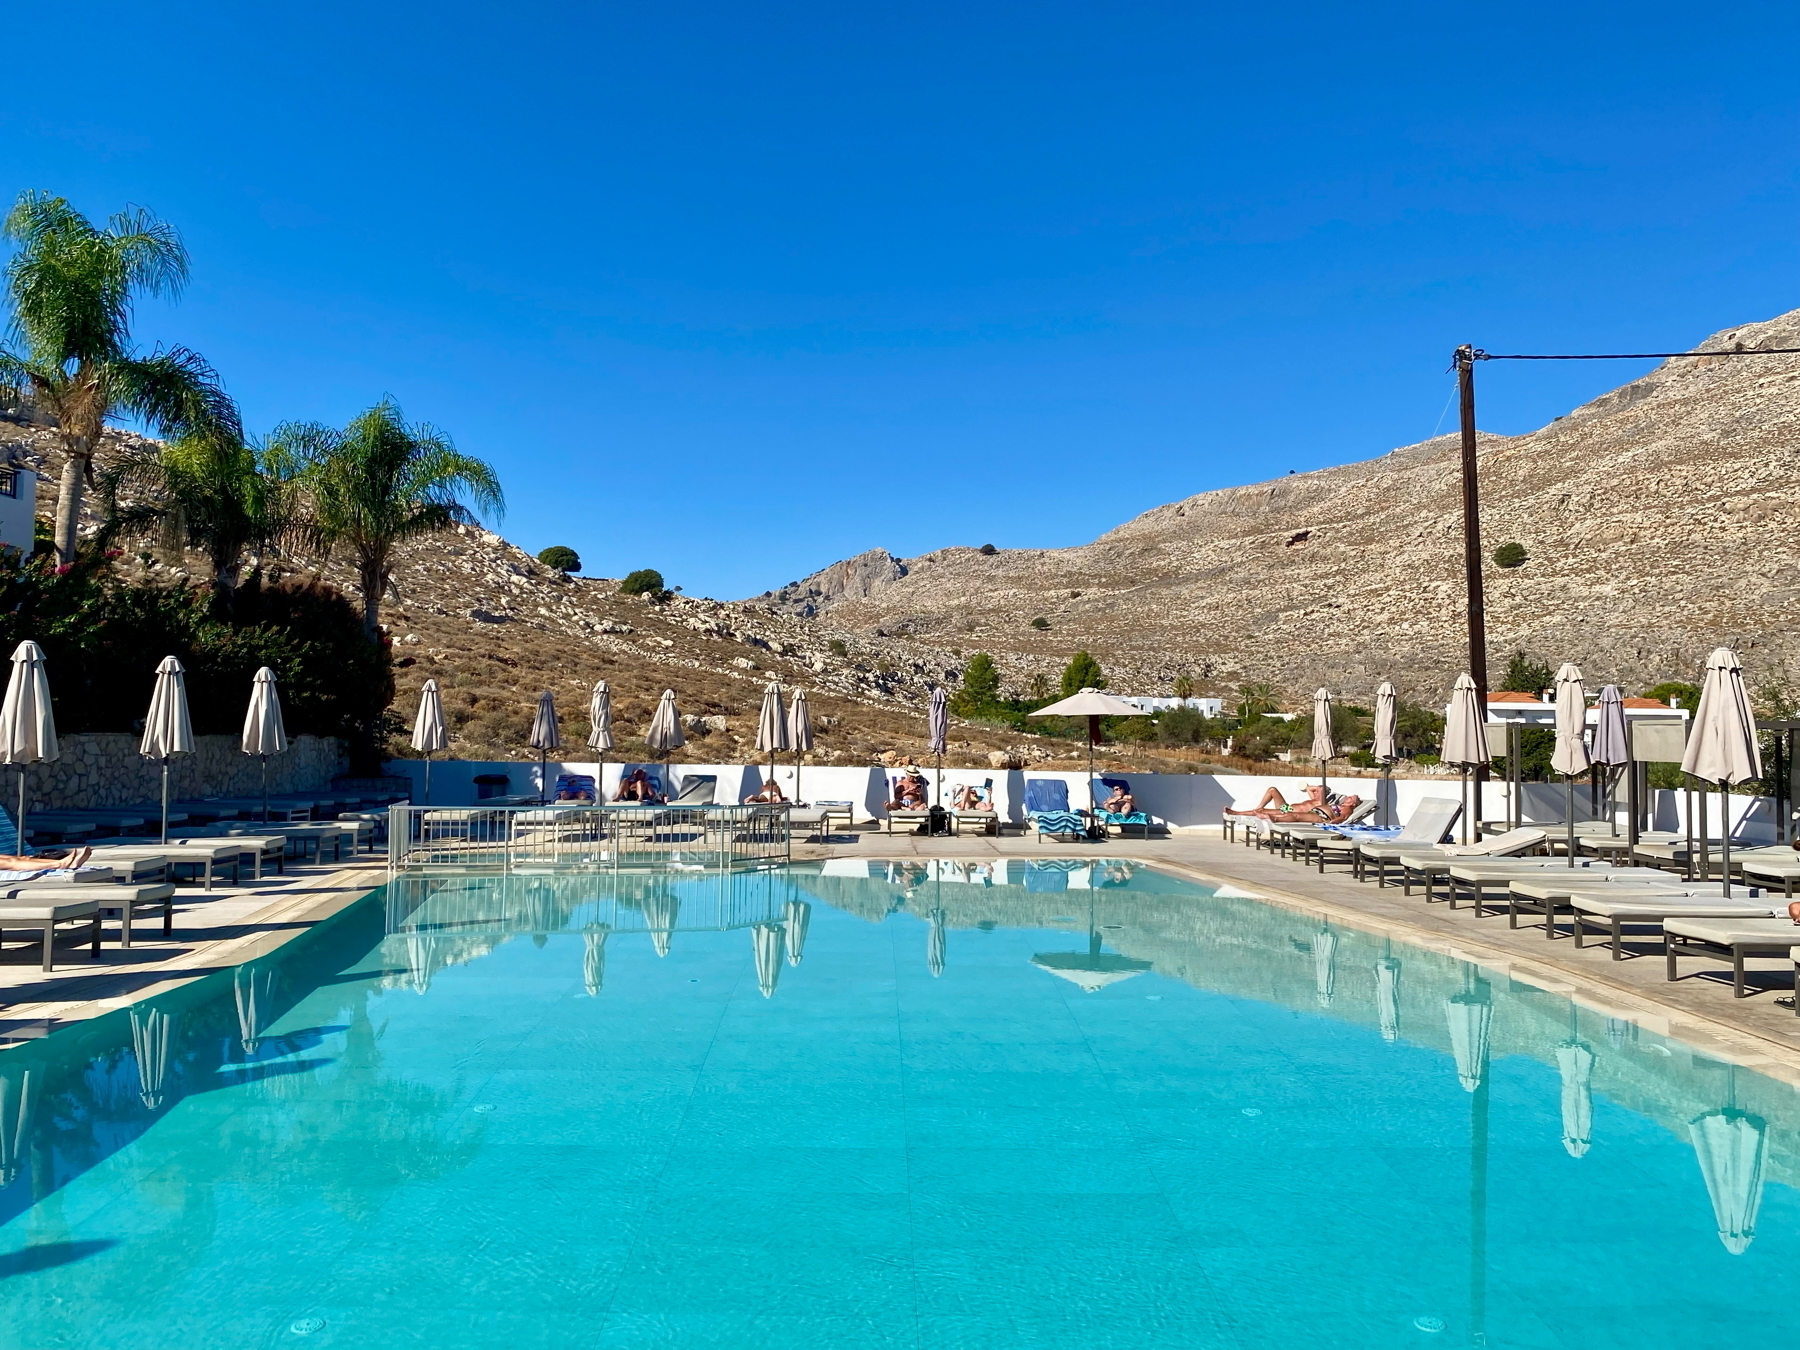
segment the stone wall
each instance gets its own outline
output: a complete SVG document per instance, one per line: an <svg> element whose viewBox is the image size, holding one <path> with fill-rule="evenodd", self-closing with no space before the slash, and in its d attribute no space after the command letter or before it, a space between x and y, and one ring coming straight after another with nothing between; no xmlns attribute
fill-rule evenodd
<svg viewBox="0 0 1800 1350"><path fill-rule="evenodd" d="M32 807L111 807L148 803L160 799L161 763L140 757L136 735L117 733L79 733L60 737L61 756L57 761L29 766L29 801ZM242 753L236 735L196 736L196 753L171 760L171 798L256 795L261 791L260 760ZM268 760L268 783L271 793L302 791L325 786L347 765L343 743L333 738L299 736L292 739L287 753ZM16 770L0 773L0 800L16 804L17 780Z"/></svg>

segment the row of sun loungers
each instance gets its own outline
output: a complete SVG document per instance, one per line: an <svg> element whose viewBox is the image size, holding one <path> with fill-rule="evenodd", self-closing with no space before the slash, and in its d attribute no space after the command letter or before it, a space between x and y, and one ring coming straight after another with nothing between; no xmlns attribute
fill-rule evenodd
<svg viewBox="0 0 1800 1350"><path fill-rule="evenodd" d="M1569 935L1578 948L1597 935L1605 938L1615 961L1634 955L1633 945L1661 943L1669 981L1679 978L1682 957L1729 961L1735 997L1747 997L1746 959L1793 956L1800 976L1800 928L1786 916L1786 902L1800 878L1800 856L1790 847L1732 849L1732 878L1745 886L1730 898L1721 894L1721 850L1716 842L1707 849L1672 836L1651 836L1636 845L1589 829L1576 836L1577 864L1571 867L1562 831L1528 826L1507 830L1472 846L1446 843L1461 810L1458 802L1426 798L1396 839L1360 839L1330 827L1271 823L1242 817L1229 818L1249 846L1260 846L1324 871L1330 864L1348 865L1357 879L1399 885L1408 896L1421 887L1424 899L1473 909L1478 916L1504 912L1513 930L1524 920L1542 924L1546 941Z"/></svg>

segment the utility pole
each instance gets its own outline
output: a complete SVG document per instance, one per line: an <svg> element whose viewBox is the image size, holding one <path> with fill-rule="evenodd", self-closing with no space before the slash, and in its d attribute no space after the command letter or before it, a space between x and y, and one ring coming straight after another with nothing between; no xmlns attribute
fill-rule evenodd
<svg viewBox="0 0 1800 1350"><path fill-rule="evenodd" d="M1471 344L1458 346L1452 360L1458 376L1461 438L1461 462L1465 574L1467 594L1468 668L1476 688L1477 704L1484 722L1488 714L1488 683L1481 539L1480 530L1474 369L1477 356ZM1479 821L1482 788L1488 777L1488 765L1485 761L1475 766L1477 817Z"/></svg>

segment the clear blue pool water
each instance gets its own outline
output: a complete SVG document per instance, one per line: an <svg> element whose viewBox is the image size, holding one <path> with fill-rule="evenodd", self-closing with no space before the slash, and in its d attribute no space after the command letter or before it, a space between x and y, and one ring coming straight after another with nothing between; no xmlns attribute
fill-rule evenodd
<svg viewBox="0 0 1800 1350"><path fill-rule="evenodd" d="M995 868L849 866L721 878L466 878L400 883L263 964L0 1055L0 1347L505 1347L1034 1348L1503 1346L1643 1350L1785 1343L1800 1290L1800 1111L1788 1087L1477 969L1128 865L1016 864Z"/></svg>

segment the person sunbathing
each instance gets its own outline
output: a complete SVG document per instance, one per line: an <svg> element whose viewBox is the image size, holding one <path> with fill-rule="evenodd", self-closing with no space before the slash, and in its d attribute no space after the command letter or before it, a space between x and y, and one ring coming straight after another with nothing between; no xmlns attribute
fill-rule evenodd
<svg viewBox="0 0 1800 1350"><path fill-rule="evenodd" d="M1304 786L1300 800L1290 804L1277 786L1270 785L1254 808L1224 808L1227 814L1264 817L1266 812L1275 811L1281 812L1314 810L1325 806L1326 790L1322 784L1309 784Z"/></svg>
<svg viewBox="0 0 1800 1350"><path fill-rule="evenodd" d="M928 802L928 785L922 774L916 769L911 769L895 782L895 799L887 803L887 810L925 810Z"/></svg>
<svg viewBox="0 0 1800 1350"><path fill-rule="evenodd" d="M1329 794L1321 787L1309 786L1301 801L1289 807L1277 789L1271 787L1257 808L1246 810L1228 810L1230 814L1255 817L1273 823L1344 824L1362 800L1354 795ZM1271 793L1279 806L1267 805Z"/></svg>
<svg viewBox="0 0 1800 1350"><path fill-rule="evenodd" d="M980 811L985 809L981 788L972 786L960 785L953 789L950 805L952 810L963 811Z"/></svg>
<svg viewBox="0 0 1800 1350"><path fill-rule="evenodd" d="M660 804L664 800L651 781L645 770L639 769L633 771L623 779L613 801L631 803Z"/></svg>
<svg viewBox="0 0 1800 1350"><path fill-rule="evenodd" d="M79 847L58 856L39 854L25 856L0 854L0 874L6 874L3 879L18 880L30 876L61 871L75 871L87 863L93 853L90 847Z"/></svg>
<svg viewBox="0 0 1800 1350"><path fill-rule="evenodd" d="M1111 795L1100 805L1100 810L1115 815L1127 816L1137 812L1135 797L1122 786L1113 787Z"/></svg>
<svg viewBox="0 0 1800 1350"><path fill-rule="evenodd" d="M787 801L778 783L773 780L766 782L757 792L743 798L744 804L762 804L783 803Z"/></svg>

